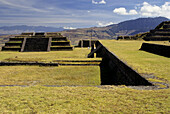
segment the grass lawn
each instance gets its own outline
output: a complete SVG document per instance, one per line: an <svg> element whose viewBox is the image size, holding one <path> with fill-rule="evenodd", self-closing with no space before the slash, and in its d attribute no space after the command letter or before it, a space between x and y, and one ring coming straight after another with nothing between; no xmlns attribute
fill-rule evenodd
<svg viewBox="0 0 170 114"><path fill-rule="evenodd" d="M48 67L30 66L1 66L0 69L0 74L1 72L0 79L0 85L100 85L100 70L99 66L66 66L52 67Z"/></svg>
<svg viewBox="0 0 170 114"><path fill-rule="evenodd" d="M112 86L107 89L94 87L49 87L35 86L30 87L0 87L0 113L34 113L32 114L39 113L78 113L76 114L83 113L138 113L142 114L151 113L166 113L166 114L170 113L170 94L168 90L135 90L131 89Z"/></svg>
<svg viewBox="0 0 170 114"><path fill-rule="evenodd" d="M76 114L83 113L131 113L129 114L136 113L170 113L170 89L156 90L137 90L128 88L124 86L113 86L91 87L45 87L41 85L99 85L100 81L99 77L100 75L99 71L99 67L95 66L87 67L74 67L69 66L49 67L26 66L0 66L0 85L4 85L8 84L15 85L31 85L28 87L0 87L0 113L40 113L51 113L78 113ZM140 73L148 74L152 74L158 77L168 81L170 80L169 75L170 64L169 63L169 58L167 58L156 55L142 51L138 51L143 41L108 41L102 41L102 43L118 56L121 59L126 62ZM46 62L57 60L97 60L95 59L87 59L86 57L90 50L78 48L73 51L51 52L26 52L22 53L18 52L0 52L0 60L13 61L48 61Z"/></svg>
<svg viewBox="0 0 170 114"><path fill-rule="evenodd" d="M87 56L90 52L92 50L85 48L76 48L72 51L58 51L42 52L13 52L7 51L5 52L1 51L0 54L0 61L31 61L36 62L34 61L43 62L51 62L55 60L96 60L96 58L87 58Z"/></svg>
<svg viewBox="0 0 170 114"><path fill-rule="evenodd" d="M99 66L69 66L49 67L29 66L1 66L0 69L0 74L1 72L0 79L0 85L100 85L100 71ZM23 62L23 61L52 62L56 60L101 60L99 59L92 58L92 59L87 58L87 56L90 51L90 49L84 48L77 48L72 51L61 51L41 52L0 52L0 60L3 61L14 61L18 62L19 61ZM64 62L59 62L62 63Z"/></svg>

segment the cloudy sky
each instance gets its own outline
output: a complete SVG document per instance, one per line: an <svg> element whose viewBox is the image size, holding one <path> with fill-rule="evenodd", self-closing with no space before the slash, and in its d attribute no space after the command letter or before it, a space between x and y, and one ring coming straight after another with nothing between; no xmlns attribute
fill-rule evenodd
<svg viewBox="0 0 170 114"><path fill-rule="evenodd" d="M57 27L76 28L88 27L99 26L104 26L115 23L131 19L135 19L141 17L154 17L161 16L165 17L170 18L170 0L0 0L0 26L20 25L49 26Z"/></svg>

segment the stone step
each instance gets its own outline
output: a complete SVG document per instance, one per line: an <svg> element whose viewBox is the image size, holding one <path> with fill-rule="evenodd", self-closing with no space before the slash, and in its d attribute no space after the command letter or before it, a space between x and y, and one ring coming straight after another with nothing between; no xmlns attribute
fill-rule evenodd
<svg viewBox="0 0 170 114"><path fill-rule="evenodd" d="M36 35L39 36L44 36L46 34L43 32L37 32L39 33L35 33L35 37Z"/></svg>
<svg viewBox="0 0 170 114"><path fill-rule="evenodd" d="M150 33L161 32L170 32L170 29L157 29L153 30L150 30Z"/></svg>
<svg viewBox="0 0 170 114"><path fill-rule="evenodd" d="M23 33L20 35L33 35L35 33L31 32L29 33Z"/></svg>
<svg viewBox="0 0 170 114"><path fill-rule="evenodd" d="M170 40L170 36L151 36L143 38L144 40L149 41L165 41Z"/></svg>
<svg viewBox="0 0 170 114"><path fill-rule="evenodd" d="M51 32L47 32L46 35L49 36L53 36L62 37L61 33Z"/></svg>
<svg viewBox="0 0 170 114"><path fill-rule="evenodd" d="M66 46L70 46L70 41L53 41L55 42L51 42L51 46L62 46L60 45Z"/></svg>
<svg viewBox="0 0 170 114"><path fill-rule="evenodd" d="M21 47L17 46L4 46L3 48L2 46L2 51L20 51L21 49Z"/></svg>
<svg viewBox="0 0 170 114"><path fill-rule="evenodd" d="M152 36L170 36L170 32L156 32L154 33L149 34Z"/></svg>
<svg viewBox="0 0 170 114"><path fill-rule="evenodd" d="M5 46L22 46L22 43L7 43L9 42L5 43Z"/></svg>
<svg viewBox="0 0 170 114"><path fill-rule="evenodd" d="M25 39L23 38L10 38L9 41L23 41Z"/></svg>
<svg viewBox="0 0 170 114"><path fill-rule="evenodd" d="M164 24L170 24L170 21L165 21Z"/></svg>
<svg viewBox="0 0 170 114"><path fill-rule="evenodd" d="M51 51L60 51L69 50L73 50L73 47L69 46L51 46Z"/></svg>
<svg viewBox="0 0 170 114"><path fill-rule="evenodd" d="M60 37L56 38L52 38L52 41L67 41L67 38L65 37Z"/></svg>
<svg viewBox="0 0 170 114"><path fill-rule="evenodd" d="M29 37L29 35L17 35L13 38L22 38Z"/></svg>
<svg viewBox="0 0 170 114"><path fill-rule="evenodd" d="M163 25L163 29L170 29L170 25Z"/></svg>

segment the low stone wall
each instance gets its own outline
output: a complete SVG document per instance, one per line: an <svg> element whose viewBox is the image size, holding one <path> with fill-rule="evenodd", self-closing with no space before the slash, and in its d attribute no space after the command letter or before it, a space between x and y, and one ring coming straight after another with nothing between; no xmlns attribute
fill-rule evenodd
<svg viewBox="0 0 170 114"><path fill-rule="evenodd" d="M97 43L96 41L96 51L92 50L92 52L95 52L97 57L102 57L102 62L100 63L101 81L101 85L131 85L135 86L142 85L153 85L149 82L134 70L122 61L114 54L111 52L98 41ZM89 55L93 55L91 52ZM99 47L101 48L98 48Z"/></svg>
<svg viewBox="0 0 170 114"><path fill-rule="evenodd" d="M47 51L48 47L49 38L27 38L26 41L24 49L24 52L28 52L39 51Z"/></svg>
<svg viewBox="0 0 170 114"><path fill-rule="evenodd" d="M153 44L147 43L143 43L140 49L141 50L156 54L167 57L170 57L170 46L165 45Z"/></svg>
<svg viewBox="0 0 170 114"><path fill-rule="evenodd" d="M0 66L16 66L25 65L23 66L27 65L32 66L38 66L36 65L41 66L58 66L58 63L49 63L35 62L0 62Z"/></svg>
<svg viewBox="0 0 170 114"><path fill-rule="evenodd" d="M139 38L135 36L118 36L117 39L118 40L122 39L127 40L137 40Z"/></svg>
<svg viewBox="0 0 170 114"><path fill-rule="evenodd" d="M96 41L97 40L91 40L93 41L87 40L80 40L77 46L74 47L90 47L90 45L94 45Z"/></svg>

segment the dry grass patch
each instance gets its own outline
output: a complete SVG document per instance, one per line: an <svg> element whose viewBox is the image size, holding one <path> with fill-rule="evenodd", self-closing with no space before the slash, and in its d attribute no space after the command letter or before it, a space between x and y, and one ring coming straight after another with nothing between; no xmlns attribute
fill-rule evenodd
<svg viewBox="0 0 170 114"><path fill-rule="evenodd" d="M7 52L1 51L0 54L0 61L28 61L26 62L31 61L38 61L42 62L40 61L49 62L55 60L72 59L87 59L87 55L89 54L91 50L86 48L76 48L72 51L59 51L43 52Z"/></svg>
<svg viewBox="0 0 170 114"><path fill-rule="evenodd" d="M155 91L153 90L147 91L143 91L135 90L127 88L121 88L113 86L111 89L105 89L94 87L44 87L35 86L31 87L27 87L23 88L19 87L10 87L0 88L0 98L1 96L0 105L1 105L0 109L0 113L111 113L166 113L170 113L170 94L168 90L159 90Z"/></svg>
<svg viewBox="0 0 170 114"><path fill-rule="evenodd" d="M1 66L0 69L1 74L0 77L0 85L100 85L100 70L98 66L66 66L52 67L48 67L30 66Z"/></svg>

